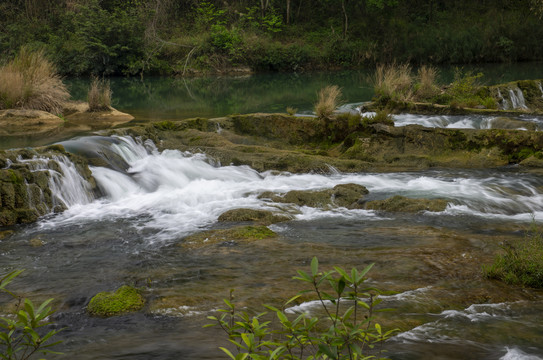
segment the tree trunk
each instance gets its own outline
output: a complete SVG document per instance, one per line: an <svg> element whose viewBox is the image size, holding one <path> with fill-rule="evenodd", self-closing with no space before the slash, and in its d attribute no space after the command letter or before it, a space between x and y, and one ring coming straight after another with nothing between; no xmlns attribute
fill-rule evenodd
<svg viewBox="0 0 543 360"><path fill-rule="evenodd" d="M346 39L347 35L348 27L348 16L346 10L346 1L348 0L342 0L341 4L344 17L343 22L343 39Z"/></svg>
<svg viewBox="0 0 543 360"><path fill-rule="evenodd" d="M286 24L289 25L290 21L290 8L291 0L287 0L286 3Z"/></svg>

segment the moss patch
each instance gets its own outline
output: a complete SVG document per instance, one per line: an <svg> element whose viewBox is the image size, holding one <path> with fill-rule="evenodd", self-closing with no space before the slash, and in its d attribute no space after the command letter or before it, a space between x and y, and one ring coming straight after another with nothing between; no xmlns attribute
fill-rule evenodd
<svg viewBox="0 0 543 360"><path fill-rule="evenodd" d="M218 220L222 222L237 222L250 221L257 222L260 224L267 225L285 221L291 220L290 216L274 214L273 212L264 210L252 209L240 208L242 209L233 209L228 211L224 213L219 216Z"/></svg>
<svg viewBox="0 0 543 360"><path fill-rule="evenodd" d="M380 200L370 201L366 203L366 208L372 210L379 210L393 212L408 212L412 213L422 211L440 212L445 210L448 202L443 199L413 199L400 196L395 196L385 200Z"/></svg>
<svg viewBox="0 0 543 360"><path fill-rule="evenodd" d="M92 298L87 307L87 311L93 316L108 317L115 316L131 312L139 311L145 305L145 300L138 290L130 286L125 285L113 292L103 292L99 293Z"/></svg>
<svg viewBox="0 0 543 360"><path fill-rule="evenodd" d="M199 248L220 243L226 243L231 241L242 242L248 242L278 237L277 234L265 226L240 226L235 228L212 230L206 231L186 237L181 245L183 247L191 249Z"/></svg>
<svg viewBox="0 0 543 360"><path fill-rule="evenodd" d="M308 191L296 190L290 191L281 196L271 192L264 192L258 197L261 199L269 199L274 202L283 203L291 203L300 206L306 206L318 208L322 208L339 206L351 209L356 208L360 208L362 199L369 192L364 186L356 184L340 184L331 189L316 191Z"/></svg>

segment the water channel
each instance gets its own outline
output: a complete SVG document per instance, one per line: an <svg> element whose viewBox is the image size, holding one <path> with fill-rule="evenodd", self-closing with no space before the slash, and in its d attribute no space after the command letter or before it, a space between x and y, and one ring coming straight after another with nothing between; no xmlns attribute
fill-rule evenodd
<svg viewBox="0 0 543 360"><path fill-rule="evenodd" d="M396 173L317 174L259 173L248 167L216 164L202 155L169 150L159 152L154 144L127 137L103 137L90 134L65 141L67 149L83 145L123 159L126 168L91 167L103 197L85 196L85 182L74 173L64 178L61 188L68 211L46 216L34 225L17 226L14 233L0 242L0 272L26 268L11 289L40 301L53 296L58 312L52 319L64 329L60 334L62 355L48 357L54 359L226 359L218 347L227 345L227 340L218 328L201 328L233 288L238 306L259 310L262 303L279 305L300 290L292 278L298 268L307 270L312 257L318 255L322 268L364 266L375 263L368 282L382 289L396 292L383 297L383 304L396 310L378 319L386 327L397 327L403 330L384 345L391 359L543 359L543 292L515 287L483 278L480 265L490 263L503 242L520 240L533 222L543 223L543 178L536 173L522 171L515 167L479 170L446 169ZM328 74L296 75L287 74L234 78L192 79L112 79L115 107L136 116L134 123L199 116L214 117L235 113L284 111L287 105L298 109L298 113L309 115L318 89L330 83L342 86L348 110L371 98L372 92L364 72ZM416 198L443 198L449 202L445 212L404 214L339 208L319 209L274 203L257 197L267 190L282 194L290 190L327 189L348 182L366 186L373 200L398 195ZM197 249L185 246L185 237L199 231L224 227L216 218L226 210L242 207L264 209L281 208L292 216L293 220L269 226L280 235L274 239L249 243L226 242ZM148 304L142 313L104 319L89 317L84 308L96 292L114 290L125 283L143 288ZM469 118L436 118L401 115L396 118L397 126L415 123L431 126L481 128L490 126L491 119ZM497 67L482 69L493 83L519 79L528 70L519 65L514 71ZM79 97L88 82L83 79L70 82L74 95ZM543 120L533 116L522 120L539 123ZM300 306L313 313L312 302ZM543 78L543 74L532 73L529 78Z"/></svg>

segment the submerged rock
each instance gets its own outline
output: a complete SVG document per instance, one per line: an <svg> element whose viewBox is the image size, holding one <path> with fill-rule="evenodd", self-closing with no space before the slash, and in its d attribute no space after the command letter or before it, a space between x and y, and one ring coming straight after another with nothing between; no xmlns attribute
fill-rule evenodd
<svg viewBox="0 0 543 360"><path fill-rule="evenodd" d="M94 296L88 304L87 309L90 315L104 317L108 317L120 315L141 310L145 304L145 300L138 289L127 285L125 285L113 292L101 292Z"/></svg>
<svg viewBox="0 0 543 360"><path fill-rule="evenodd" d="M227 243L232 241L239 242L248 242L278 237L277 234L265 226L261 225L262 226L241 226L228 229L221 229L205 231L186 237L180 245L185 248L194 249L220 243Z"/></svg>
<svg viewBox="0 0 543 360"><path fill-rule="evenodd" d="M285 221L291 220L291 217L284 215L279 214L275 214L271 211L243 208L238 209L233 209L226 212L220 215L218 219L221 222L238 222L251 221L256 222L260 224L267 225Z"/></svg>
<svg viewBox="0 0 543 360"><path fill-rule="evenodd" d="M385 200L379 200L369 201L365 204L365 208L371 210L376 210L392 212L409 212L411 213L423 211L440 212L445 210L448 203L447 200L441 199L413 199L397 195Z"/></svg>

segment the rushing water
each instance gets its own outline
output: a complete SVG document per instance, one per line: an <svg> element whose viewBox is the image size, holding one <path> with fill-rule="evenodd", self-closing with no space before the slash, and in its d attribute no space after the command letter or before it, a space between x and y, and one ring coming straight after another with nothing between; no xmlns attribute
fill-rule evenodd
<svg viewBox="0 0 543 360"><path fill-rule="evenodd" d="M339 264L360 267L375 261L370 281L380 288L398 291L396 295L383 297L385 305L398 309L393 315L382 319L384 325L397 326L404 330L386 344L388 355L394 359L532 359L543 358L543 348L540 340L543 303L538 292L515 289L483 279L480 275L480 264L490 262L501 241L520 238L533 219L543 221L543 181L539 176L520 172L514 168L478 171L432 171L385 174L295 174L259 173L245 166L220 166L199 155L170 150L159 152L151 142L142 143L127 137L88 137L64 142L66 148L76 152L79 147L98 150L110 166L91 168L102 195L98 199L70 196L86 186L81 178L65 177L59 188L69 200L67 212L46 217L35 225L19 227L15 234L0 242L3 272L15 268L26 268L26 272L14 285L14 289L38 298L55 297L59 311L54 320L67 328L60 335L65 340L61 347L68 358L89 359L216 359L222 356L216 346L225 340L217 329L201 330L206 317L219 307L231 288L235 288L236 300L252 309L261 303L279 303L299 290L290 278L298 268L306 268L312 256L318 256L323 267ZM450 205L442 213L390 214L364 210L320 209L275 204L257 197L266 190L281 193L298 189L326 189L342 183L355 183L368 187L370 199L381 199L397 194L417 198L446 198ZM200 230L221 227L216 218L225 211L241 207L282 210L290 214L294 220L270 226L280 238L248 244L231 242L195 249L183 247L185 237ZM95 293L116 288L126 283L142 287L150 303L144 313L107 319L89 318L83 308ZM37 239L44 245L32 247L30 239ZM311 312L312 303L299 305Z"/></svg>
<svg viewBox="0 0 543 360"><path fill-rule="evenodd" d="M323 269L335 265L363 267L375 263L368 282L380 288L397 292L383 297L384 305L397 310L378 319L386 328L399 327L402 331L385 345L391 359L543 359L543 293L487 280L481 276L481 265L490 263L503 242L520 240L532 222L543 223L543 179L535 173L523 172L514 167L482 170L439 170L383 174L375 173L342 174L331 170L329 174L258 173L249 167L215 163L202 155L169 150L160 152L153 143L125 137L87 136L63 141L67 150L91 157L102 156L105 167L91 167L100 192L89 195L87 183L73 172L68 161L61 161L65 176L53 175L55 198L69 208L64 213L48 215L35 224L14 227L14 233L0 241L0 273L22 268L27 269L12 285L12 289L37 301L53 297L58 311L53 320L65 329L59 335L64 341L58 349L66 354L50 358L89 359L225 359L218 347L228 345L225 336L217 329L202 328L232 288L239 305L253 310L263 303L280 304L301 289L291 278L298 269L307 269L312 256L318 256ZM364 73L337 74L264 76L243 78L174 80L170 79L115 79L112 83L118 109L136 114L136 123L193 116L223 116L234 112L283 111L288 106L297 107L299 113L310 114L317 89L331 83L344 87L348 111L355 111L358 105L372 97ZM282 194L292 190L326 189L352 182L369 188L368 200L400 195L415 198L443 198L449 202L445 212L408 214L334 208L321 209L278 204L257 197L267 190ZM279 210L290 215L293 220L269 226L280 237L251 243L226 242L194 249L184 246L187 236L208 229L218 229L228 226L217 222L220 213L239 207ZM88 317L85 306L96 292L113 290L124 284L141 287L149 303L141 313L105 319ZM415 124L432 127L489 128L497 120L491 117L396 115L396 126ZM530 124L540 129L540 117L518 117L513 125ZM311 301L290 308L290 312L317 311ZM513 80L496 75L498 82ZM73 89L85 83L72 82ZM0 297L0 306L8 299ZM512 78L528 78L514 74Z"/></svg>

